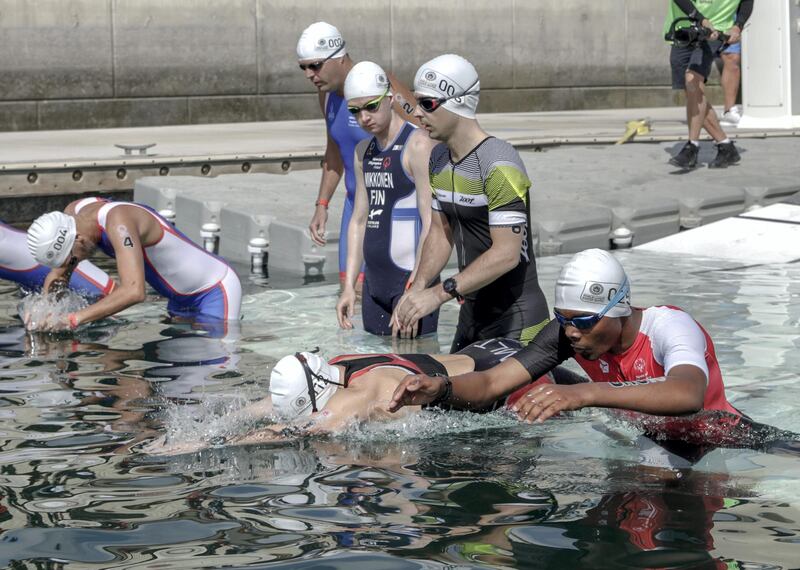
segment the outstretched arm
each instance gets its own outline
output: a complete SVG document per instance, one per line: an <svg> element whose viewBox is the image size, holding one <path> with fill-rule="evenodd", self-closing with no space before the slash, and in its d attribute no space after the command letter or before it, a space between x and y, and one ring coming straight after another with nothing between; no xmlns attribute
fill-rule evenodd
<svg viewBox="0 0 800 570"><path fill-rule="evenodd" d="M394 412L405 406L429 404L438 400L442 403L464 409L482 410L508 394L530 382L531 378L526 369L515 359L509 358L489 370L458 375L448 379L423 375L409 375L398 386L388 407L389 411Z"/></svg>

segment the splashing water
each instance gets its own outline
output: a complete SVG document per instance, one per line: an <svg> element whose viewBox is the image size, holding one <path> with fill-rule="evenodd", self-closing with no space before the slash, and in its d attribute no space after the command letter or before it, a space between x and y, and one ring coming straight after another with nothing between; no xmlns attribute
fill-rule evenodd
<svg viewBox="0 0 800 570"><path fill-rule="evenodd" d="M24 297L18 305L18 311L26 327L30 331L57 330L53 328L57 323L67 323L67 316L88 306L88 301L77 292L69 290L63 290L58 292L44 293L33 293Z"/></svg>
<svg viewBox="0 0 800 570"><path fill-rule="evenodd" d="M520 427L521 423L512 412L504 410L483 414L469 412L449 411L430 409L422 412L386 422L353 422L339 435L345 439L364 442L397 441L405 441L419 439L437 438L447 434L458 434L487 429Z"/></svg>
<svg viewBox="0 0 800 570"><path fill-rule="evenodd" d="M298 426L300 430L296 435L302 435L309 419L292 421L275 413L263 417L243 414L242 410L249 402L242 394L204 400L193 406L171 404L164 410L166 431L164 439L152 447L150 451L175 454L190 453L211 447L224 447L233 440L271 424ZM417 414L387 421L374 421L368 422L353 420L338 432L318 435L353 442L390 442L434 439L446 434L462 434L476 431L518 427L522 425L515 414L504 409L485 414L430 409ZM547 426L537 426L547 432Z"/></svg>
<svg viewBox="0 0 800 570"><path fill-rule="evenodd" d="M201 400L197 405L189 405L170 403L163 411L166 430L162 445L179 453L189 453L209 446L213 447L221 445L231 438L251 431L259 422L263 423L264 419L245 415L240 412L251 402L241 393L225 396L215 396Z"/></svg>

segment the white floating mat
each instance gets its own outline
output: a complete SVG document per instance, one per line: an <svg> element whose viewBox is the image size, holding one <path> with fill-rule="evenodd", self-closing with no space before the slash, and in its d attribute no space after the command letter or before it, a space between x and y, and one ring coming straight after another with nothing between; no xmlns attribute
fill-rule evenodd
<svg viewBox="0 0 800 570"><path fill-rule="evenodd" d="M786 263L800 259L800 205L778 203L751 211L704 226L683 232L638 246L634 249L711 257L750 264Z"/></svg>

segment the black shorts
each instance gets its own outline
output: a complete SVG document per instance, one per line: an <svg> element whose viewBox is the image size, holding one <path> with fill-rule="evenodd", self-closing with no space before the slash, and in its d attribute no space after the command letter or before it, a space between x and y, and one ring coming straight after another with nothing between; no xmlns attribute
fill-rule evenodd
<svg viewBox="0 0 800 570"><path fill-rule="evenodd" d="M546 303L542 303L536 296L526 295L511 303L509 307L501 312L495 310L494 306L482 306L470 299L466 299L459 312L459 317L454 338L450 352L454 353L477 341L498 338L515 339L525 345L533 339L549 320Z"/></svg>
<svg viewBox="0 0 800 570"><path fill-rule="evenodd" d="M367 267L362 293L362 318L365 330L370 333L383 336L392 335L391 316L398 302L405 291L405 284L411 272L402 272L392 275L388 275L386 279L380 279L370 273ZM417 335L424 335L435 332L438 326L439 309L421 318L418 324Z"/></svg>
<svg viewBox="0 0 800 570"><path fill-rule="evenodd" d="M485 371L498 365L510 356L512 356L524 348L523 344L519 340L504 338L495 338L489 340L477 341L459 350L456 354L465 355L473 359L475 371Z"/></svg>
<svg viewBox="0 0 800 570"><path fill-rule="evenodd" d="M708 42L700 42L697 47L680 47L673 45L670 54L670 61L672 72L672 89L685 89L685 75L687 71L692 71L701 75L706 82L709 76L714 60L714 56Z"/></svg>

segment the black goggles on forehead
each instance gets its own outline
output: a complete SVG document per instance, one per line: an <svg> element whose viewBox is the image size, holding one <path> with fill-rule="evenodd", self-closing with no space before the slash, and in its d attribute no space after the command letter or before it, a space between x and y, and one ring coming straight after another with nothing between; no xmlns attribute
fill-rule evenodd
<svg viewBox="0 0 800 570"><path fill-rule="evenodd" d="M312 406L312 412L316 413L318 410L316 399L316 393L314 385L314 380L318 380L327 384L331 384L347 388L346 384L333 381L326 378L312 371L305 356L300 352L296 352L294 355L302 365L307 382L307 387ZM317 347L312 353L318 352L319 348Z"/></svg>
<svg viewBox="0 0 800 570"><path fill-rule="evenodd" d="M470 93L470 90L478 83L479 79L476 79L468 88L461 93L440 98L430 96L428 97L421 97L416 99L417 103L425 112L429 113L434 111L440 107L444 103L449 100L465 96L471 94L476 94L480 92Z"/></svg>
<svg viewBox="0 0 800 570"><path fill-rule="evenodd" d="M309 68L313 72L319 72L326 62L331 59L344 49L345 45L343 41L339 48L322 60L316 62L305 64L299 64L299 68L304 71Z"/></svg>
<svg viewBox="0 0 800 570"><path fill-rule="evenodd" d="M607 312L621 301L629 293L629 284L626 277L616 294L611 298L606 306L598 313L590 315L575 317L568 319L556 311L553 312L556 319L562 327L567 326L572 326L579 330L588 330L592 328L604 317Z"/></svg>

